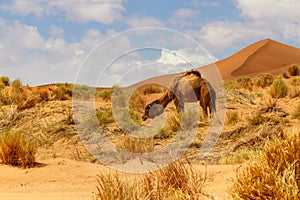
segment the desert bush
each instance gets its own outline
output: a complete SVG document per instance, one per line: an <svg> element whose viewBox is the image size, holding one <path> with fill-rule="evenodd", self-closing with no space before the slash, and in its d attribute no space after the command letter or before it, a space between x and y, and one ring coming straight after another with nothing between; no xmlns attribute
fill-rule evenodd
<svg viewBox="0 0 300 200"><path fill-rule="evenodd" d="M299 76L300 74L300 69L298 65L294 64L293 64L289 67L288 71L290 76Z"/></svg>
<svg viewBox="0 0 300 200"><path fill-rule="evenodd" d="M254 84L259 87L263 88L269 86L273 83L274 77L270 74L261 74L257 76L254 80Z"/></svg>
<svg viewBox="0 0 300 200"><path fill-rule="evenodd" d="M290 83L291 85L296 86L300 86L300 78L298 77L296 77L292 79Z"/></svg>
<svg viewBox="0 0 300 200"><path fill-rule="evenodd" d="M9 78L7 76L4 76L0 77L0 83L1 83L5 86L9 86Z"/></svg>
<svg viewBox="0 0 300 200"><path fill-rule="evenodd" d="M206 175L202 176L194 170L193 166L190 162L186 163L181 161L177 161L158 171L146 175L143 181L144 183L144 191L146 191L146 199L179 199L201 199L202 192L206 179Z"/></svg>
<svg viewBox="0 0 300 200"><path fill-rule="evenodd" d="M289 90L288 95L291 99L292 98L300 97L300 87L291 87Z"/></svg>
<svg viewBox="0 0 300 200"><path fill-rule="evenodd" d="M270 95L274 98L284 98L288 93L288 86L285 81L281 80L283 79L279 77L277 77L272 84L270 90Z"/></svg>
<svg viewBox="0 0 300 200"><path fill-rule="evenodd" d="M300 104L298 104L292 114L292 117L296 119L300 119Z"/></svg>
<svg viewBox="0 0 300 200"><path fill-rule="evenodd" d="M36 144L19 131L4 131L0 136L0 160L5 164L14 166L31 167L34 165L37 148Z"/></svg>
<svg viewBox="0 0 300 200"><path fill-rule="evenodd" d="M282 75L283 78L288 79L290 78L287 72L284 72Z"/></svg>
<svg viewBox="0 0 300 200"><path fill-rule="evenodd" d="M238 78L237 81L238 84L240 88L249 89L247 90L252 90L253 84L252 79L249 77L240 77L242 78Z"/></svg>
<svg viewBox="0 0 300 200"><path fill-rule="evenodd" d="M74 85L72 84L66 83L64 84L59 84L58 87L60 91L66 95L69 95L67 96L72 97L73 93Z"/></svg>
<svg viewBox="0 0 300 200"><path fill-rule="evenodd" d="M233 186L230 191L230 195L235 199L298 199L298 194L299 190L298 187L300 183L300 168L300 151L299 147L300 143L300 133L292 133L292 134L283 138L275 138L266 145L258 155L258 156L252 159L243 167L238 170Z"/></svg>
<svg viewBox="0 0 300 200"><path fill-rule="evenodd" d="M224 122L228 125L232 125L236 124L239 120L239 116L238 111L228 111L226 114L226 122Z"/></svg>
<svg viewBox="0 0 300 200"><path fill-rule="evenodd" d="M86 85L75 85L73 90L72 96L76 96L76 98L84 100L88 100L93 97L95 97L96 93L96 92L93 88Z"/></svg>
<svg viewBox="0 0 300 200"><path fill-rule="evenodd" d="M161 88L161 87L153 85L149 85L147 86L143 89L143 93L144 95L148 94L157 93L161 93L165 91Z"/></svg>
<svg viewBox="0 0 300 200"><path fill-rule="evenodd" d="M137 137L133 137L129 135L125 135L123 138L123 140L120 145L120 148L127 151L135 153L149 153L153 151L154 149L154 137L142 138Z"/></svg>
<svg viewBox="0 0 300 200"><path fill-rule="evenodd" d="M104 109L97 110L96 115L98 120L100 124L104 124L113 123L114 121L114 119L113 114L111 109L107 108L102 108Z"/></svg>
<svg viewBox="0 0 300 200"><path fill-rule="evenodd" d="M101 97L103 100L107 101L111 101L111 97L113 92L113 89L109 88L105 89L102 89L97 91L96 94L97 97Z"/></svg>
<svg viewBox="0 0 300 200"><path fill-rule="evenodd" d="M169 133L172 132L177 132L180 126L180 116L176 115L174 115L169 117L168 117L164 126L160 131L160 134L164 134L164 135Z"/></svg>
<svg viewBox="0 0 300 200"><path fill-rule="evenodd" d="M0 91L0 103L3 105L11 105L13 104L18 105L22 103L27 99L27 95L21 90L20 90L17 88L11 90L7 89L4 89Z"/></svg>
<svg viewBox="0 0 300 200"><path fill-rule="evenodd" d="M15 88L20 88L22 85L22 83L20 79L16 79L12 81L11 86Z"/></svg>
<svg viewBox="0 0 300 200"><path fill-rule="evenodd" d="M98 191L97 195L100 199L107 200L115 199L134 200L144 199L147 200L174 199L174 200L189 199L201 199L202 192L206 179L206 175L202 176L194 170L191 164L178 161L162 169L142 176L139 180L135 180L129 179L117 173L113 175L111 174L106 174L98 175L98 185L96 186Z"/></svg>

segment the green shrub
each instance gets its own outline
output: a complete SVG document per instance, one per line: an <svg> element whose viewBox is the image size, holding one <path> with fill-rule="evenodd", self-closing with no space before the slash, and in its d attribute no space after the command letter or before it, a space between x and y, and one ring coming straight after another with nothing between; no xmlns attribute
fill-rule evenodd
<svg viewBox="0 0 300 200"><path fill-rule="evenodd" d="M271 86L270 91L270 95L274 98L284 98L288 93L288 86L285 81L283 81L281 77L277 77L274 81L272 85Z"/></svg>
<svg viewBox="0 0 300 200"><path fill-rule="evenodd" d="M299 76L300 74L300 69L298 65L294 64L293 64L289 67L288 71L291 77L292 76Z"/></svg>
<svg viewBox="0 0 300 200"><path fill-rule="evenodd" d="M7 76L4 76L0 77L0 83L3 83L4 86L9 86L9 78Z"/></svg>
<svg viewBox="0 0 300 200"><path fill-rule="evenodd" d="M23 134L19 131L6 131L0 135L0 160L5 164L14 166L31 167L34 165L37 148L35 142L29 139Z"/></svg>
<svg viewBox="0 0 300 200"><path fill-rule="evenodd" d="M246 149L241 149L234 152L232 152L227 155L223 157L219 160L219 164L224 164L226 165L230 164L232 165L237 164L241 164L248 160L252 158L256 155L256 152L252 150Z"/></svg>
<svg viewBox="0 0 300 200"><path fill-rule="evenodd" d="M14 87L18 88L22 86L22 83L20 79L16 79L12 81L11 86Z"/></svg>
<svg viewBox="0 0 300 200"><path fill-rule="evenodd" d="M113 114L111 109L101 109L97 111L96 114L97 117L100 124L102 124L113 123L114 121L114 119Z"/></svg>

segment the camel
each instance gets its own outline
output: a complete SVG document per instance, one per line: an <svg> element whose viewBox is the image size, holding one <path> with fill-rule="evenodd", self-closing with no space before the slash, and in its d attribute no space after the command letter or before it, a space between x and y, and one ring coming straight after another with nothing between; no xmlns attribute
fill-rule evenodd
<svg viewBox="0 0 300 200"><path fill-rule="evenodd" d="M144 121L150 118L154 118L162 114L165 108L170 102L174 100L177 112L184 110L184 102L195 102L199 101L201 108L202 106L204 116L207 117L209 111L211 119L216 111L216 106L215 102L216 98L216 93L212 86L206 79L202 78L201 73L195 70L190 70L179 76L174 79L171 83L170 89L165 92L160 98L152 102L145 107L144 113L142 117L143 121Z"/></svg>

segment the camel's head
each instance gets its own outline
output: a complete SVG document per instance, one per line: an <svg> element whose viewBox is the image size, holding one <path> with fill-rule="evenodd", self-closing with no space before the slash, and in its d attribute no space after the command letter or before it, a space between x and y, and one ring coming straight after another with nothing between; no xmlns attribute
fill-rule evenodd
<svg viewBox="0 0 300 200"><path fill-rule="evenodd" d="M163 113L164 109L164 107L156 102L152 102L152 103L147 105L144 112L143 117L142 115L142 120L145 121L150 118L152 119L156 117L157 116L158 116Z"/></svg>

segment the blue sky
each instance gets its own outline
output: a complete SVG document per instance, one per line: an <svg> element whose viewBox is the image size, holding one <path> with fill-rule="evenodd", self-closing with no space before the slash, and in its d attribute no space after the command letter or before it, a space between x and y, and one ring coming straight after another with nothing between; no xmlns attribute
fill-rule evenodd
<svg viewBox="0 0 300 200"><path fill-rule="evenodd" d="M153 69L159 69L161 74L174 72L170 70L163 70L173 66L179 71L189 68L178 60L175 55L182 55L188 58L194 59L195 63L203 64L229 56L244 47L259 40L270 38L296 47L300 47L300 2L296 0L210 0L74 0L53 0L49 1L43 0L5 0L0 2L0 75L8 75L11 79L20 78L24 84L36 85L59 82L76 82L79 73L83 73L85 66L84 61L92 58L87 57L95 46L117 34L120 40L124 31L146 27L158 27L176 31L185 35L198 42L201 46L201 51L196 46L191 47L180 44L176 44L176 40L170 40L173 45L161 43L160 48L150 51L137 51L113 63L107 73L114 73L115 77L111 80L100 80L101 84L108 86L121 79L126 70L133 71L132 65L142 70L142 66L148 67L146 75L126 82L129 84L157 74ZM110 55L116 49L129 49L138 46L139 36L135 34L135 37L123 38L123 42L112 44L104 52ZM80 83L91 84L88 77L92 74L105 74L105 66L99 66L90 69L98 72L89 71L80 79ZM96 63L97 59L107 58L105 54L94 58ZM159 67L149 68L150 63ZM168 30L164 38L168 39ZM175 38L178 36L170 34ZM151 41L155 43L153 37Z"/></svg>

